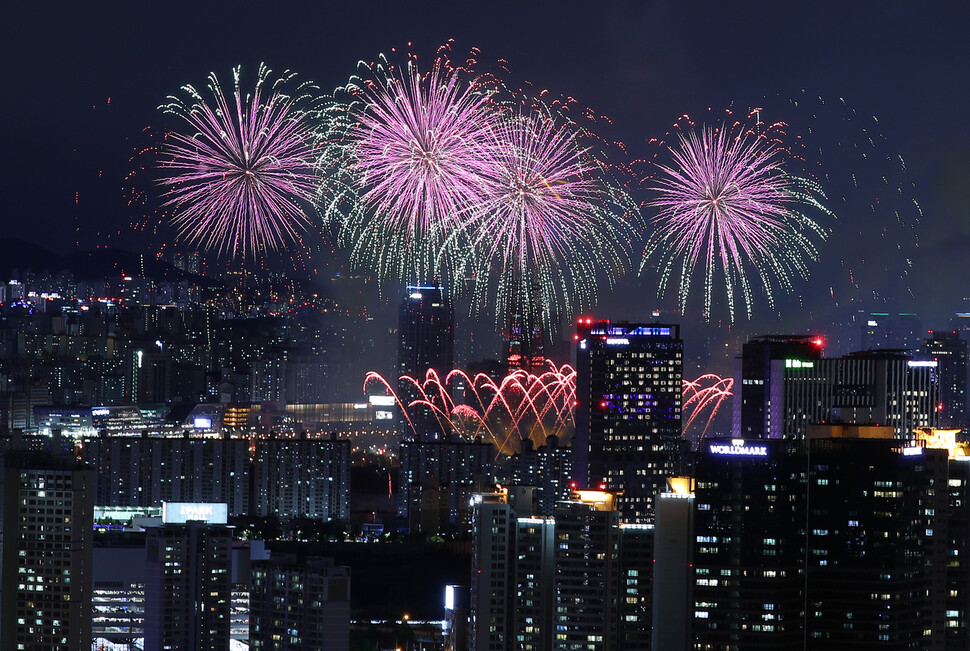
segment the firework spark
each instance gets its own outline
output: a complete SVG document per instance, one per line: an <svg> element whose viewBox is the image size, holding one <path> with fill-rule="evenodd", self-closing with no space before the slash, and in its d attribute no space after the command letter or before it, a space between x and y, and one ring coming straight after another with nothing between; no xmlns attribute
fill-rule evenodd
<svg viewBox="0 0 970 651"><path fill-rule="evenodd" d="M536 102L531 110L509 109L503 111L491 130L489 145L488 192L463 233L469 245L464 249L466 270L482 281L475 283L476 304L486 304L486 295L494 293L496 316L508 315L510 308L532 312L533 322L547 332L556 331L563 316L592 306L603 277L611 287L628 262L629 220L639 212L590 145L583 145L584 130L567 118Z"/></svg>
<svg viewBox="0 0 970 651"><path fill-rule="evenodd" d="M450 63L447 47L440 49L428 73L422 73L413 55L402 68L391 64L384 58L373 64L361 63L361 73L337 93L351 98L345 105L335 104L324 142L326 164L340 178L326 210L340 219L340 243L350 246L354 263L375 269L380 276L424 282L442 276L441 245L483 200L487 169L490 163L484 152L494 112L488 109L491 94L486 83L471 71L472 60L458 68Z"/></svg>
<svg viewBox="0 0 970 651"><path fill-rule="evenodd" d="M416 408L428 408L436 419L442 435L458 434L468 438L482 437L495 445L499 453L510 454L518 450L519 441L529 438L541 446L549 435L555 435L566 440L573 426L572 412L575 399L575 370L569 365L558 366L548 361L546 371L535 374L519 369L496 381L482 373L471 376L459 369L454 369L442 377L431 368L422 379L403 375L401 380L414 390L415 399L405 405L391 383L376 372L368 373L364 382L365 394L370 384L377 384L395 398L405 420L411 425L410 413ZM454 403L452 388L464 389L464 403Z"/></svg>
<svg viewBox="0 0 970 651"><path fill-rule="evenodd" d="M651 259L659 260L661 296L677 276L679 283L679 308L685 311L692 281L699 267L703 269L703 306L706 319L710 320L716 276L722 275L730 321L734 322L739 300L745 313L750 320L755 299L754 280L759 280L772 310L776 291L791 292L793 277L809 277L808 261L818 259L815 240L825 240L829 232L806 213L810 210L830 217L832 213L822 204L827 199L815 180L790 174L785 169L788 152L780 141L782 124L754 130L739 121L732 126L706 127L680 134L677 145L670 148L673 165L656 165L658 173L650 186L656 197L648 203L660 210L652 221L653 229L646 248L641 274Z"/></svg>
<svg viewBox="0 0 970 651"><path fill-rule="evenodd" d="M683 390L682 409L687 416L683 425L683 429L685 436L693 425L703 423L703 427L697 439L698 441L704 438L723 403L733 395L734 380L709 373L700 376L692 381L683 379Z"/></svg>
<svg viewBox="0 0 970 651"><path fill-rule="evenodd" d="M173 97L159 109L182 120L184 130L169 133L160 149L161 186L165 189L165 206L174 210L173 222L181 238L224 254L256 255L266 249L276 250L290 241L299 241L299 234L310 222L303 208L312 204L319 183L315 169L313 113L318 94L312 82L298 82L293 73L285 72L278 78L271 77L271 70L261 64L254 89L245 93L240 85L240 67L233 69L233 91L227 96L214 73L208 77L209 101L191 84L182 88L187 98Z"/></svg>

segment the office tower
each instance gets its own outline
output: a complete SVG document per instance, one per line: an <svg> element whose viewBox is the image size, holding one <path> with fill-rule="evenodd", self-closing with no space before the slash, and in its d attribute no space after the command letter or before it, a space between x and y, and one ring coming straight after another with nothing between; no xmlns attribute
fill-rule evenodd
<svg viewBox="0 0 970 651"><path fill-rule="evenodd" d="M741 356L735 360L734 381L733 424L732 435L741 438L782 438L785 424L784 401L786 364L790 367L792 359L803 363L820 359L822 351L822 339L815 335L770 335L755 337L743 345Z"/></svg>
<svg viewBox="0 0 970 651"><path fill-rule="evenodd" d="M690 608L693 648L733 650L762 649L802 649L803 637L803 577L802 529L805 519L802 480L804 461L798 442L756 439L717 439L706 442L696 460L696 482L692 548L693 580ZM658 567L658 588L672 584L666 576L679 570L676 565ZM676 604L662 602L658 594L658 630L669 621L662 618L664 607L676 611ZM678 530L684 517L673 515ZM668 558L677 554L677 550L664 549ZM668 630L665 635L676 638L677 630ZM676 506L665 499L663 506Z"/></svg>
<svg viewBox="0 0 970 651"><path fill-rule="evenodd" d="M920 317L912 313L899 313L895 316L888 313L872 312L864 319L861 328L861 350L894 350L915 352L920 348L924 331L922 325Z"/></svg>
<svg viewBox="0 0 970 651"><path fill-rule="evenodd" d="M451 531L467 531L470 523L469 499L473 493L483 491L494 483L493 462L496 453L493 445L479 441L405 441L401 442L399 452L398 515L408 519L410 532L431 535Z"/></svg>
<svg viewBox="0 0 970 651"><path fill-rule="evenodd" d="M250 600L250 644L252 649L280 651L284 650L323 649L338 651L349 651L350 599L350 568L335 565L331 558L293 554L277 556L273 554L270 559L254 561L252 566Z"/></svg>
<svg viewBox="0 0 970 651"><path fill-rule="evenodd" d="M74 651L89 648L91 641L92 582L91 570L93 519L93 470L79 463L73 454L42 451L11 450L3 456L0 478L0 651L35 649Z"/></svg>
<svg viewBox="0 0 970 651"><path fill-rule="evenodd" d="M512 485L531 486L536 487L536 504L535 513L544 516L551 516L556 503L568 497L571 491L570 484L573 478L572 459L573 448L560 446L558 436L549 436L542 447L534 448L531 439L523 439L521 451L514 454L509 459L510 481Z"/></svg>
<svg viewBox="0 0 970 651"><path fill-rule="evenodd" d="M224 651L229 648L231 593L231 528L225 525L225 504L220 509L208 504L166 504L162 526L148 529L146 540L145 607L145 651L176 649L191 651Z"/></svg>
<svg viewBox="0 0 970 651"><path fill-rule="evenodd" d="M937 362L937 374L940 392L940 426L945 428L962 427L966 417L967 397L968 348L967 341L960 337L960 332L955 331L934 331L923 340L922 355Z"/></svg>
<svg viewBox="0 0 970 651"><path fill-rule="evenodd" d="M735 426L753 433L764 432L762 438L801 439L810 425L828 422L891 425L899 438L912 439L915 428L936 426L939 418L939 389L936 372L937 361L914 359L904 352L893 350L873 350L853 353L837 358L824 358L813 354L793 355L768 363L764 377L756 378L753 363L750 376L742 374L742 389L734 395ZM761 399L758 382L770 383L772 390L763 392L761 407L748 403ZM756 389L746 394L744 382Z"/></svg>
<svg viewBox="0 0 970 651"><path fill-rule="evenodd" d="M451 301L442 286L408 286L399 310L398 349L398 376L407 375L422 381L428 369L433 369L442 375L451 370L454 364L454 313ZM429 408L415 408L410 412L410 425L402 413L400 421L402 436L407 439L432 440L440 437L441 433L437 420ZM407 405L418 397L411 383L401 382L398 387L398 394L403 404Z"/></svg>
<svg viewBox="0 0 970 651"><path fill-rule="evenodd" d="M810 441L806 531L806 606L807 650L826 650L874 648L939 648L942 631L933 627L934 600L943 601L939 590L934 590L932 569L945 566L947 559L933 543L935 535L945 535L945 526L940 526L935 495L946 483L946 451L903 446L893 439L867 438L824 438ZM926 459L934 456L943 458L943 464Z"/></svg>
<svg viewBox="0 0 970 651"><path fill-rule="evenodd" d="M952 565L964 544L947 504L961 503L963 487L948 470L947 451L896 440L893 427L825 425L809 428L807 441L730 439L709 441L696 461L691 631L694 649L844 649L895 648L944 649L947 636L959 640L958 606L949 597L966 598L961 586L963 574Z"/></svg>
<svg viewBox="0 0 970 651"><path fill-rule="evenodd" d="M676 325L614 323L581 318L576 333L577 403L575 410L574 470L578 484L584 487L603 487L622 493L620 508L623 519L631 522L652 521L654 496L663 490L666 477L678 474L683 447L681 421L683 343Z"/></svg>
<svg viewBox="0 0 970 651"><path fill-rule="evenodd" d="M654 535L652 607L652 649L691 649L691 617L694 611L693 594L693 565L695 498L692 478L670 478L667 490L658 496Z"/></svg>

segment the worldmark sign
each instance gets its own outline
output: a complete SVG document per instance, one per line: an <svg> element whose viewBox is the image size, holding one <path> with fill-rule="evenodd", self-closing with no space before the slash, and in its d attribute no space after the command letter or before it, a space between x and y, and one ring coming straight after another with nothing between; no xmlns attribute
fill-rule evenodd
<svg viewBox="0 0 970 651"><path fill-rule="evenodd" d="M730 442L718 443L712 443L709 447L709 453L717 455L762 457L767 456L767 446L755 444L751 444L743 440L735 439Z"/></svg>

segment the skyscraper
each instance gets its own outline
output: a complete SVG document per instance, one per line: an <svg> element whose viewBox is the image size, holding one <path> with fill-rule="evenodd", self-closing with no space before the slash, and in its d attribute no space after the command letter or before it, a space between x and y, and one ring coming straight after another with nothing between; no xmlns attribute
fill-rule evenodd
<svg viewBox="0 0 970 651"><path fill-rule="evenodd" d="M336 651L349 650L350 598L350 572L348 567L335 566L333 559L295 554L287 554L253 562L251 576L251 594L250 642L253 649L272 651L295 649L326 649Z"/></svg>
<svg viewBox="0 0 970 651"><path fill-rule="evenodd" d="M664 489L666 477L678 474L682 451L681 420L683 344L678 325L614 323L580 318L576 333L577 403L575 410L574 472L580 486L605 488L622 493L619 509L623 519L632 522L652 521L654 496Z"/></svg>
<svg viewBox="0 0 970 651"><path fill-rule="evenodd" d="M780 438L784 425L784 386L786 360L796 359L800 361L818 360L821 356L821 338L813 335L770 335L756 337L743 345L742 354L735 362L734 404L732 433L735 437L748 438Z"/></svg>
<svg viewBox="0 0 970 651"><path fill-rule="evenodd" d="M790 343L759 339L745 345L738 373L734 401L734 434L748 432L751 437L797 439L804 438L808 426L828 422L886 425L894 427L898 438L913 439L915 428L936 426L939 421L939 386L937 380L937 361L914 359L902 350L872 350L852 353L838 358L821 358L812 337L802 345L794 337Z"/></svg>
<svg viewBox="0 0 970 651"><path fill-rule="evenodd" d="M162 526L149 528L146 540L147 553L145 595L145 651L160 651L175 649L191 651L224 651L229 647L231 596L231 528L225 525L225 504L219 509L210 504L180 504L165 504Z"/></svg>
<svg viewBox="0 0 970 651"><path fill-rule="evenodd" d="M691 565L692 569L693 649L782 649L796 651L803 643L803 557L802 553L804 513L803 484L804 456L799 455L801 443L775 440L730 439L706 441L696 461L696 486ZM665 567L657 571L660 577L677 570Z"/></svg>
<svg viewBox="0 0 970 651"><path fill-rule="evenodd" d="M968 350L967 341L963 339L957 330L951 331L934 331L924 339L922 354L938 363L937 370L940 392L940 426L946 428L961 427L966 417L967 392Z"/></svg>
<svg viewBox="0 0 970 651"><path fill-rule="evenodd" d="M74 651L89 647L91 643L93 498L94 471L78 463L73 454L16 450L5 453L0 470L0 651L43 649L57 651Z"/></svg>
<svg viewBox="0 0 970 651"><path fill-rule="evenodd" d="M408 286L399 311L398 376L408 375L422 381L429 368L441 373L447 373L454 366L454 313L452 303L442 286ZM402 414L400 419L402 435L406 438L415 438L419 440L433 440L440 437L441 433L437 420L429 409L415 408L410 414L410 426L407 418ZM398 394L403 404L407 405L418 396L410 382L399 382Z"/></svg>

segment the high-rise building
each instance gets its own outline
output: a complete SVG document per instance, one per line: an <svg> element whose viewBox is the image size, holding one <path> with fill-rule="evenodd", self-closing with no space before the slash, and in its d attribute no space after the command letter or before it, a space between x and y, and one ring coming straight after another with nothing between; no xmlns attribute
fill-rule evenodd
<svg viewBox="0 0 970 651"><path fill-rule="evenodd" d="M939 420L939 390L936 361L914 359L909 354L896 350L872 350L853 353L837 358L820 357L810 344L800 348L796 346L779 348L782 359L770 359L774 354L772 344L756 340L751 348L746 347L742 358L741 389L734 394L735 435L744 430L759 438L803 439L808 426L829 422L886 425L894 427L897 438L914 439L914 430L921 427L935 427ZM750 356L751 364L744 362L744 356ZM765 359L765 364L756 363L758 359Z"/></svg>
<svg viewBox="0 0 970 651"><path fill-rule="evenodd" d="M429 368L443 374L451 370L454 364L454 312L451 300L442 286L408 286L399 310L398 347L398 376L409 376L422 381ZM438 421L430 409L414 408L410 414L410 422L402 414L401 431L404 438L422 440L434 440L442 435ZM418 397L413 384L401 381L398 387L398 395L405 406Z"/></svg>
<svg viewBox="0 0 970 651"><path fill-rule="evenodd" d="M287 554L253 562L251 577L250 606L250 644L253 649L274 651L312 649L349 651L350 597L350 568L335 565L331 558Z"/></svg>
<svg viewBox="0 0 970 651"><path fill-rule="evenodd" d="M617 631L619 559L619 513L616 509L615 494L597 491L580 491L573 500L561 502L555 510L556 541L555 552L555 608L553 621L555 633L553 648L559 650L582 648L594 651L616 649Z"/></svg>
<svg viewBox="0 0 970 651"><path fill-rule="evenodd" d="M966 418L967 398L968 348L967 341L961 337L957 330L951 331L934 331L923 341L922 355L937 362L937 374L940 392L940 426L945 428L962 427Z"/></svg>
<svg viewBox="0 0 970 651"><path fill-rule="evenodd" d="M943 631L933 625L934 600L943 602L942 586L934 586L933 569L947 566L943 548L932 543L938 534L945 542L945 529L936 494L946 483L946 451L902 446L894 439L827 438L810 441L805 551L807 649L821 651L868 648L940 648Z"/></svg>
<svg viewBox="0 0 970 651"><path fill-rule="evenodd" d="M620 523L614 494L602 491L577 491L556 506L554 517L528 515L534 506L533 489L510 488L496 493L476 494L473 498L472 564L470 598L469 649L476 650L510 651L516 649L547 651L582 648L598 651L650 649L653 566L653 525Z"/></svg>
<svg viewBox="0 0 970 651"><path fill-rule="evenodd" d="M871 312L862 320L860 346L860 350L887 350L916 351L920 348L924 331L920 317L916 314L910 313L899 313L895 315L879 312Z"/></svg>
<svg viewBox="0 0 970 651"><path fill-rule="evenodd" d="M652 614L651 649L691 649L691 617L693 613L693 548L695 540L694 525L695 505L692 479L687 477L669 479L668 490L658 496L654 536L655 540L653 558L654 564L652 592Z"/></svg>
<svg viewBox="0 0 970 651"><path fill-rule="evenodd" d="M572 448L560 446L558 436L549 436L542 447L534 448L531 439L523 439L520 451L509 457L510 480L513 485L536 487L536 503L535 514L552 517L555 504L569 497L573 475L572 462Z"/></svg>
<svg viewBox="0 0 970 651"><path fill-rule="evenodd" d="M494 483L493 466L495 448L490 444L479 441L474 442L448 440L444 441L402 441L399 450L398 515L408 519L411 532L431 535L451 531L467 531L470 524L469 500L472 494L485 490Z"/></svg>
<svg viewBox="0 0 970 651"><path fill-rule="evenodd" d="M821 425L811 427L806 440L725 439L708 441L696 460L696 484L690 608L693 648L697 650L913 648L926 649L959 648L966 635L957 620L964 609L966 570L953 566L966 543L950 509L961 502L965 489L943 450L929 448L924 439L916 443L900 441L890 426ZM948 484L949 496L939 489Z"/></svg>
<svg viewBox="0 0 970 651"><path fill-rule="evenodd" d="M79 463L72 453L13 450L7 452L0 461L0 615L0 651L35 649L74 651L89 648L91 641L92 581L91 569L93 522L94 470Z"/></svg>
<svg viewBox="0 0 970 651"><path fill-rule="evenodd" d="M324 520L350 521L350 441L345 439L268 439L256 442L253 460L254 510L260 516L272 514L282 517L301 516Z"/></svg>
<svg viewBox="0 0 970 651"><path fill-rule="evenodd" d="M666 478L679 473L683 449L681 411L683 370L683 347L678 325L614 323L580 318L576 333L577 403L575 410L574 473L580 486L622 492L620 512L624 520L635 522L652 521L654 496L663 490Z"/></svg>
<svg viewBox="0 0 970 651"><path fill-rule="evenodd" d="M691 592L693 649L800 649L803 641L803 584L802 527L805 519L802 485L804 458L798 455L801 443L759 439L708 440L695 461L696 481L690 563L693 568ZM665 565L658 568L658 579L678 570ZM657 599L657 609L674 607ZM664 628L677 614L661 620ZM678 632L663 628L669 636Z"/></svg>
<svg viewBox="0 0 970 651"><path fill-rule="evenodd" d="M734 403L732 435L742 438L782 438L785 422L785 368L791 364L790 360L805 362L821 359L821 337L810 335L769 335L756 337L743 345L741 356L735 360L734 383Z"/></svg>
<svg viewBox="0 0 970 651"><path fill-rule="evenodd" d="M231 581L231 528L225 525L225 504L220 513L209 504L166 504L162 526L149 528L146 539L145 608L145 651L181 650L198 651L225 651L230 645Z"/></svg>
<svg viewBox="0 0 970 651"><path fill-rule="evenodd" d="M943 604L945 649L953 651L970 648L970 456L960 456L949 460L947 490L948 509L947 516L947 570Z"/></svg>

